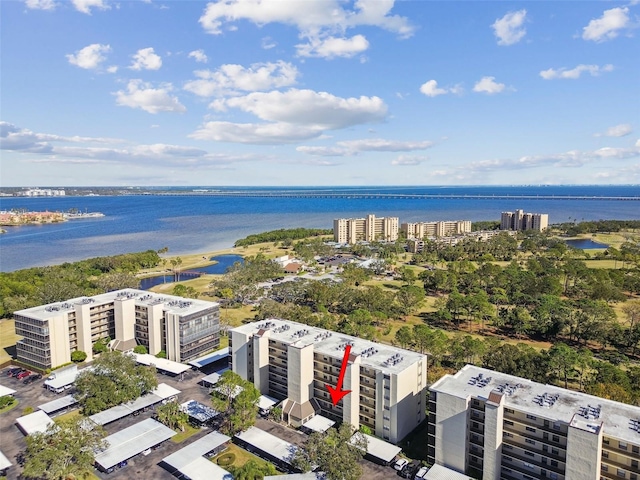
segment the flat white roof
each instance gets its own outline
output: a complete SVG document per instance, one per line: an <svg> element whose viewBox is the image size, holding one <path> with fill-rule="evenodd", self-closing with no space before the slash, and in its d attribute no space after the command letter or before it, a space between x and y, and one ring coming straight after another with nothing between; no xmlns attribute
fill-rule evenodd
<svg viewBox="0 0 640 480"><path fill-rule="evenodd" d="M266 410L270 409L280 402L280 401L276 399L266 395L262 395L259 397L258 404L258 408L262 410Z"/></svg>
<svg viewBox="0 0 640 480"><path fill-rule="evenodd" d="M472 480L471 477L437 464L434 464L429 470L424 478L426 480Z"/></svg>
<svg viewBox="0 0 640 480"><path fill-rule="evenodd" d="M357 432L353 435L359 434L363 435L367 441L367 449L366 453L369 455L382 460L387 463L392 461L401 451L401 448L372 436ZM354 436L352 437L349 443L353 443Z"/></svg>
<svg viewBox="0 0 640 480"><path fill-rule="evenodd" d="M28 435L38 432L44 432L47 430L48 426L54 424L53 420L42 410L35 411L36 412L17 418L16 422L20 427L22 431Z"/></svg>
<svg viewBox="0 0 640 480"><path fill-rule="evenodd" d="M163 461L184 475L192 480L232 480L233 478L229 473L204 457L204 455L219 447L229 441L230 437L214 431L189 445L164 458Z"/></svg>
<svg viewBox="0 0 640 480"><path fill-rule="evenodd" d="M134 356L137 363L148 366L154 365L159 370L166 371L177 375L191 369L191 367L187 365L169 360L168 359L158 358L150 354L140 354L132 353Z"/></svg>
<svg viewBox="0 0 640 480"><path fill-rule="evenodd" d="M90 419L99 425L106 425L135 412L159 403L173 396L177 396L180 391L166 384L162 383L155 389L151 392L146 394L131 402L113 407L90 416Z"/></svg>
<svg viewBox="0 0 640 480"><path fill-rule="evenodd" d="M231 330L248 335L255 335L264 330L270 332L269 338L289 345L304 347L308 345L314 345L314 353L323 354L341 360L347 343L351 344L351 356L360 356L361 365L388 373L400 373L410 365L420 361L426 362L426 355L392 346L362 339L348 335L319 328L287 320L277 319L268 319L263 321L246 324Z"/></svg>
<svg viewBox="0 0 640 480"><path fill-rule="evenodd" d="M209 385L215 385L219 380L221 375L219 373L215 372L203 377L200 381L200 382L205 383Z"/></svg>
<svg viewBox="0 0 640 480"><path fill-rule="evenodd" d="M60 302L37 306L15 312L15 314L27 316L44 320L57 317L62 313L74 311L76 305L87 305L96 306L110 304L117 300L135 299L135 304L146 307L161 304L163 311L185 316L200 312L219 305L218 303L197 299L187 299L173 295L161 294L135 289L125 289L87 297L79 297Z"/></svg>
<svg viewBox="0 0 640 480"><path fill-rule="evenodd" d="M226 347L213 352L188 362L190 366L191 365L197 368L200 368L210 364L224 359L230 355L229 347Z"/></svg>
<svg viewBox="0 0 640 480"><path fill-rule="evenodd" d="M106 437L109 447L96 455L95 460L102 468L108 469L138 454L167 440L177 433L160 423L152 419L147 419Z"/></svg>
<svg viewBox="0 0 640 480"><path fill-rule="evenodd" d="M71 395L68 395L46 403L39 406L38 408L48 414L50 414L77 404L79 402Z"/></svg>
<svg viewBox="0 0 640 480"><path fill-rule="evenodd" d="M12 464L4 454L0 451L0 471L4 470L10 467Z"/></svg>
<svg viewBox="0 0 640 480"><path fill-rule="evenodd" d="M234 478L230 473L209 460L201 456L193 458L195 459L179 468L175 467L180 473L191 480L233 480Z"/></svg>
<svg viewBox="0 0 640 480"><path fill-rule="evenodd" d="M255 448L285 463L289 464L294 454L298 449L298 447L254 426L234 436Z"/></svg>
<svg viewBox="0 0 640 480"><path fill-rule="evenodd" d="M429 390L445 393L460 398L475 397L486 401L492 391L504 395L504 403L506 407L550 420L573 425L592 431L594 427L603 429L604 435L634 443L638 443L638 432L632 429L632 419L640 419L640 407L617 402L551 385L546 385L522 378L470 365L466 365L454 375L446 375L432 385ZM586 410L598 408L598 417L591 415L589 419L580 415Z"/></svg>
<svg viewBox="0 0 640 480"><path fill-rule="evenodd" d="M53 389L62 388L66 386L74 383L76 379L80 372L76 365L68 367L52 372L51 376L56 376L52 379L48 379L44 381L44 385ZM91 366L86 368L92 368Z"/></svg>
<svg viewBox="0 0 640 480"><path fill-rule="evenodd" d="M305 428L317 432L321 432L321 433L326 431L333 426L336 422L326 417L320 415L316 415L309 420L309 421L302 425Z"/></svg>
<svg viewBox="0 0 640 480"><path fill-rule="evenodd" d="M12 395L17 391L3 385L0 385L0 397L5 396Z"/></svg>
<svg viewBox="0 0 640 480"><path fill-rule="evenodd" d="M283 480L285 476L288 480L325 480L327 475L323 472L311 472L309 473L293 474L274 476L265 476L262 480Z"/></svg>

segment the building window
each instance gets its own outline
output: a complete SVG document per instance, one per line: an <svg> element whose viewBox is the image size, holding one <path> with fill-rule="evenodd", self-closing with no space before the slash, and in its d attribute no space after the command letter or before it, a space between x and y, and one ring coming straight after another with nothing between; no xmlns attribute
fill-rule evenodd
<svg viewBox="0 0 640 480"><path fill-rule="evenodd" d="M603 450L602 453L602 457L605 458L609 458L609 454L608 452Z"/></svg>
<svg viewBox="0 0 640 480"><path fill-rule="evenodd" d="M626 451L628 447L627 448L627 443L623 442L619 442L619 449L624 450Z"/></svg>
<svg viewBox="0 0 640 480"><path fill-rule="evenodd" d="M623 478L625 478L626 474L627 473L623 470L619 468L617 470L617 476Z"/></svg>
<svg viewBox="0 0 640 480"><path fill-rule="evenodd" d="M557 455L559 455L559 450L556 448L552 448L552 454Z"/></svg>
<svg viewBox="0 0 640 480"><path fill-rule="evenodd" d="M559 436L555 435L552 436L552 441L554 442L558 442L560 441Z"/></svg>
<svg viewBox="0 0 640 480"><path fill-rule="evenodd" d="M527 419L534 420L534 421L537 420L537 417L533 415L527 414L526 417Z"/></svg>
<svg viewBox="0 0 640 480"><path fill-rule="evenodd" d="M608 466L606 464L602 464L601 467L602 471L607 472L608 470Z"/></svg>
<svg viewBox="0 0 640 480"><path fill-rule="evenodd" d="M550 479L553 480L558 480L558 474L554 473L555 472L550 472Z"/></svg>
<svg viewBox="0 0 640 480"><path fill-rule="evenodd" d="M514 410L509 408L506 408L504 409L505 413L514 414Z"/></svg>
<svg viewBox="0 0 640 480"><path fill-rule="evenodd" d="M526 437L525 442L532 445L534 445L537 443L534 440L527 438Z"/></svg>
<svg viewBox="0 0 640 480"><path fill-rule="evenodd" d="M536 431L536 429L532 427L527 426L526 429L527 431L535 433Z"/></svg>
<svg viewBox="0 0 640 480"><path fill-rule="evenodd" d="M640 453L640 447L633 445L632 448L632 452L637 454Z"/></svg>
<svg viewBox="0 0 640 480"><path fill-rule="evenodd" d="M514 435L508 432L503 432L503 436L505 437L512 438L513 436Z"/></svg>
<svg viewBox="0 0 640 480"><path fill-rule="evenodd" d="M525 451L527 450L524 451L525 455L533 457L534 455L534 453L529 451Z"/></svg>
<svg viewBox="0 0 640 480"><path fill-rule="evenodd" d="M608 445L610 444L608 443L610 443L608 438L603 438L603 444Z"/></svg>
<svg viewBox="0 0 640 480"><path fill-rule="evenodd" d="M558 466L558 462L554 460L551 460L551 466L555 468L559 467Z"/></svg>
<svg viewBox="0 0 640 480"><path fill-rule="evenodd" d="M512 421L504 420L504 423L507 425L512 426L515 424Z"/></svg>

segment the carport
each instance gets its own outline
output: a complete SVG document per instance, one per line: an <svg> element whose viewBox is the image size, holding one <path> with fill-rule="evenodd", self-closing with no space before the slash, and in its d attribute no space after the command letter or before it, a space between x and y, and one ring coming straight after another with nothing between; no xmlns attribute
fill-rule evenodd
<svg viewBox="0 0 640 480"><path fill-rule="evenodd" d="M63 413L69 410L76 408L78 402L72 395L68 395L63 397L41 405L38 408L45 413L50 416Z"/></svg>
<svg viewBox="0 0 640 480"><path fill-rule="evenodd" d="M230 473L205 458L205 456L214 455L225 449L230 437L217 432L212 432L204 437L168 456L163 459L167 469L175 476L179 478L188 478L192 480L232 480L233 478Z"/></svg>
<svg viewBox="0 0 640 480"><path fill-rule="evenodd" d="M238 444L250 452L255 453L270 461L274 462L277 466L286 470L292 469L291 461L295 452L300 448L256 427L252 427L238 434L234 437Z"/></svg>
<svg viewBox="0 0 640 480"><path fill-rule="evenodd" d="M19 428L23 433L25 435L30 435L39 432L44 433L50 425L54 424L53 420L42 410L35 411L36 412L17 418L16 422Z"/></svg>
<svg viewBox="0 0 640 480"><path fill-rule="evenodd" d="M401 451L401 448L372 436L358 432L353 435L363 435L367 441L367 450L365 456L368 460L384 465L389 465ZM349 442L353 444L354 437L353 436Z"/></svg>
<svg viewBox="0 0 640 480"><path fill-rule="evenodd" d="M115 433L106 438L109 447L96 455L95 461L99 468L106 472L121 463L147 450L160 444L174 436L177 433L160 423L152 419L147 419Z"/></svg>
<svg viewBox="0 0 640 480"><path fill-rule="evenodd" d="M333 426L336 422L326 417L320 415L316 415L309 420L309 421L302 425L301 429L307 433L319 432L322 433L326 431Z"/></svg>
<svg viewBox="0 0 640 480"><path fill-rule="evenodd" d="M191 370L190 366L177 362L166 359L156 357L150 354L139 354L133 353L134 356L137 363L147 366L154 366L159 373L169 373L180 378L182 381L184 372Z"/></svg>

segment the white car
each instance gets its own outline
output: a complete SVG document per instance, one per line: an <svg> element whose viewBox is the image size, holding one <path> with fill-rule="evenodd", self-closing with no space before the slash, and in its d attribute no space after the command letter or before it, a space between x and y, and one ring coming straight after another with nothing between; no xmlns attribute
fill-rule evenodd
<svg viewBox="0 0 640 480"><path fill-rule="evenodd" d="M407 459L401 458L394 463L393 468L398 471L401 471L409 462Z"/></svg>
<svg viewBox="0 0 640 480"><path fill-rule="evenodd" d="M426 474L427 474L428 470L428 468L426 467L422 467L416 474L414 478L415 479L423 479Z"/></svg>

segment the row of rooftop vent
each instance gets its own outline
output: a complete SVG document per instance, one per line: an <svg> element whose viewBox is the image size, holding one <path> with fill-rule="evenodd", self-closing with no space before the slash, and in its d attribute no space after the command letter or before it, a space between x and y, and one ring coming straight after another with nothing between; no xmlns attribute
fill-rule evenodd
<svg viewBox="0 0 640 480"><path fill-rule="evenodd" d="M488 385L492 378L493 377L484 377L483 373L478 373L478 375L476 376L471 377L468 382L469 385L473 385L482 388Z"/></svg>
<svg viewBox="0 0 640 480"><path fill-rule="evenodd" d="M362 351L360 355L364 358L366 358L375 354L379 352L378 351L375 347L370 347Z"/></svg>
<svg viewBox="0 0 640 480"><path fill-rule="evenodd" d="M336 350L345 350L347 346L353 347L354 346L354 342L350 340L345 340L336 347Z"/></svg>
<svg viewBox="0 0 640 480"><path fill-rule="evenodd" d="M548 407L546 408L552 407L559 398L559 394L553 394L546 392L541 395L537 395L533 400L533 402L543 407Z"/></svg>
<svg viewBox="0 0 640 480"><path fill-rule="evenodd" d="M302 329L297 331L292 334L292 338L298 339L303 337L309 334L310 333L309 330L305 329Z"/></svg>
<svg viewBox="0 0 640 480"><path fill-rule="evenodd" d="M401 363L404 359L404 358L401 354L397 353L390 357L384 362L383 362L385 366L394 366L399 363Z"/></svg>
<svg viewBox="0 0 640 480"><path fill-rule="evenodd" d="M598 419L600 417L601 409L601 405L592 406L588 405L579 408L577 414L583 417L588 420L594 419Z"/></svg>

